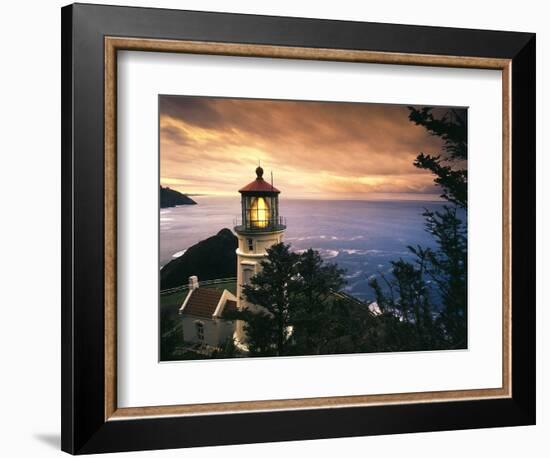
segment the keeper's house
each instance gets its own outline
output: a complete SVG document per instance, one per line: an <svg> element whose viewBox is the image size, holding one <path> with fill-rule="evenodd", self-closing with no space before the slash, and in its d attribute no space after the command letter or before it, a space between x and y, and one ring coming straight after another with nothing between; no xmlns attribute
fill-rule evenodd
<svg viewBox="0 0 550 458"><path fill-rule="evenodd" d="M189 291L178 312L182 318L183 340L189 342L212 347L222 347L229 339L233 339L235 328L234 321L221 319L223 311L237 311L237 301L235 296L227 290L208 288L200 288L198 278L192 275L189 279Z"/></svg>

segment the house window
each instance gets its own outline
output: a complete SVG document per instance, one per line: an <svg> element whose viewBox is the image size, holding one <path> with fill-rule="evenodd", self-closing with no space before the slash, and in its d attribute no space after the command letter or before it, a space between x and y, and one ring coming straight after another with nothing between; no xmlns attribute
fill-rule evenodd
<svg viewBox="0 0 550 458"><path fill-rule="evenodd" d="M253 239L249 238L247 239L248 249L249 251L253 251L254 249Z"/></svg>
<svg viewBox="0 0 550 458"><path fill-rule="evenodd" d="M205 341L204 340L204 326L202 322L196 322L195 324L197 339L201 342Z"/></svg>

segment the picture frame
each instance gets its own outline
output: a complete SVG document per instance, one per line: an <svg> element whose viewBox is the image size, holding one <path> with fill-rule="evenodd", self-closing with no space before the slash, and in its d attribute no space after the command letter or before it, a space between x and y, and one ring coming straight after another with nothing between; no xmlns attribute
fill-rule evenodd
<svg viewBox="0 0 550 458"><path fill-rule="evenodd" d="M75 454L326 438L535 424L535 34L525 33L339 21L78 4L62 8L62 450ZM117 53L122 50L157 52L421 66L495 69L502 72L503 246L502 277L503 324L502 329L502 387L489 389L317 398L121 408L117 406L117 212L117 118Z"/></svg>

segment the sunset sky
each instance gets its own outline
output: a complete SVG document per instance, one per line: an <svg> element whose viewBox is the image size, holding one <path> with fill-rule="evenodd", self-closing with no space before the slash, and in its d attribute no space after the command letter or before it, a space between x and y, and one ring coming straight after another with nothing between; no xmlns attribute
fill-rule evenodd
<svg viewBox="0 0 550 458"><path fill-rule="evenodd" d="M416 168L411 164L420 152L436 154L441 153L441 141L408 120L407 106L394 105L237 99L176 96L160 96L160 165L161 185L170 187L186 194L237 195L237 190L255 178L254 171L260 160L265 172L264 177L268 180L273 170L274 185L282 191L281 198L355 199L436 199L439 193L433 182L433 174Z"/></svg>

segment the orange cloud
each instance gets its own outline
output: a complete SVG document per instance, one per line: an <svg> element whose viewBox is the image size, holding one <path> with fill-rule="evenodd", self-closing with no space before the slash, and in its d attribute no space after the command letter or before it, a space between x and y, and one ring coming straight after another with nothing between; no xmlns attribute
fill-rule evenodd
<svg viewBox="0 0 550 458"><path fill-rule="evenodd" d="M276 184L287 198L368 198L372 196L408 196L416 198L439 194L433 183L433 175L413 167L414 158L421 152L441 153L441 139L429 135L424 128L415 125L408 120L408 110L406 106L354 103L284 101L175 96L160 96L160 134L161 184L192 194L235 195L238 189L254 178L254 169L260 159L269 177L269 170L273 170Z"/></svg>

